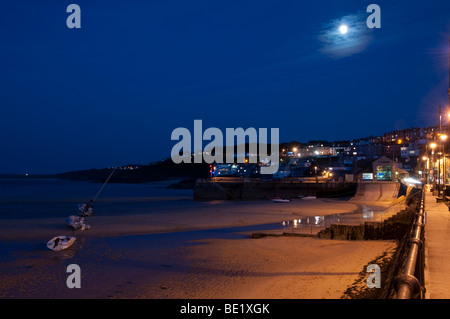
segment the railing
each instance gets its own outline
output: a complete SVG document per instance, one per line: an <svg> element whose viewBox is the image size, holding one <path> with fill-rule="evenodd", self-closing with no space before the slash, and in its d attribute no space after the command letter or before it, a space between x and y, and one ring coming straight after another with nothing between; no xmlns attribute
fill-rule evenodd
<svg viewBox="0 0 450 319"><path fill-rule="evenodd" d="M425 191L423 187L419 195L421 196L418 210L415 217L415 221L412 234L408 241L409 245L409 251L401 274L395 278L396 299L422 299L424 295L424 275L423 277L424 269L424 237L425 203Z"/></svg>

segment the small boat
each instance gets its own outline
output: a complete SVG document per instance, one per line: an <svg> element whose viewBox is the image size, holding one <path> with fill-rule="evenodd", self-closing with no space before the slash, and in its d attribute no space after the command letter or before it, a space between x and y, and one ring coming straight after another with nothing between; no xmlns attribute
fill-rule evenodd
<svg viewBox="0 0 450 319"><path fill-rule="evenodd" d="M108 182L116 170L117 169L115 166L114 168L106 180L93 199L92 199L87 203L82 203L78 205L79 216L84 217L91 216L93 211L92 210L93 203L94 203Z"/></svg>
<svg viewBox="0 0 450 319"><path fill-rule="evenodd" d="M301 199L303 200L315 200L316 198L316 196L306 196Z"/></svg>
<svg viewBox="0 0 450 319"><path fill-rule="evenodd" d="M292 201L289 199L285 199L277 197L278 198L273 198L271 199L273 202L280 203L284 203Z"/></svg>
<svg viewBox="0 0 450 319"><path fill-rule="evenodd" d="M75 241L77 237L69 236L56 236L47 242L47 246L49 249L57 251L66 249L70 247Z"/></svg>
<svg viewBox="0 0 450 319"><path fill-rule="evenodd" d="M92 214L92 200L91 202L87 204L85 203L79 204L78 208L79 214L79 216L91 216Z"/></svg>
<svg viewBox="0 0 450 319"><path fill-rule="evenodd" d="M86 230L90 229L90 225L86 224L85 219L84 217L72 215L67 218L67 222L69 226L76 230Z"/></svg>

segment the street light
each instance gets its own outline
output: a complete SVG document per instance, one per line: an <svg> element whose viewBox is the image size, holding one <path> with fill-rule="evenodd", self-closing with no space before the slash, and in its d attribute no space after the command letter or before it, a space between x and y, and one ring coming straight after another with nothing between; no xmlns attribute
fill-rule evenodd
<svg viewBox="0 0 450 319"><path fill-rule="evenodd" d="M433 183L433 188L436 189L436 177L435 166L435 162L434 151L437 145L436 143L432 143L429 145L432 151L431 152L432 161L433 165L433 177L432 175Z"/></svg>
<svg viewBox="0 0 450 319"><path fill-rule="evenodd" d="M442 144L443 162L443 174L444 188L445 190L446 180L446 176L445 159L445 143ZM442 142L445 142L447 140L448 136L446 134L442 134L440 137Z"/></svg>
<svg viewBox="0 0 450 319"><path fill-rule="evenodd" d="M317 170L318 167L316 166L314 167L315 173L316 184L317 182L318 184Z"/></svg>
<svg viewBox="0 0 450 319"><path fill-rule="evenodd" d="M423 163L423 167L425 182L425 184L428 184L428 158L427 156L423 156L422 159Z"/></svg>
<svg viewBox="0 0 450 319"><path fill-rule="evenodd" d="M442 150L437 152L437 157L436 162L438 166L437 168L438 174L437 176L438 180L437 184L438 188L437 196L439 197L441 194L442 182L442 178L441 173L444 177L444 186L445 184L445 152L444 150L445 148L443 144L448 137L446 134L441 134L441 122L440 124L438 136L439 136L438 142L439 145L435 144L437 143L433 143L429 146L431 146L433 150L437 147L441 148L442 146ZM440 162L443 157L443 163ZM442 169L441 171L441 167L442 165Z"/></svg>

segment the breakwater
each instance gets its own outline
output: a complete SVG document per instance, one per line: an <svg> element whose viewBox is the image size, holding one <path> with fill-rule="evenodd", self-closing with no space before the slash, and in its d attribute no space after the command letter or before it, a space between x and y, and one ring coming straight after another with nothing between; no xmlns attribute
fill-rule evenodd
<svg viewBox="0 0 450 319"><path fill-rule="evenodd" d="M357 187L357 183L349 182L309 182L287 181L214 181L202 180L196 182L194 189L194 200L239 200L266 199L275 197L290 198L298 198L298 196L337 197L351 197L355 195Z"/></svg>

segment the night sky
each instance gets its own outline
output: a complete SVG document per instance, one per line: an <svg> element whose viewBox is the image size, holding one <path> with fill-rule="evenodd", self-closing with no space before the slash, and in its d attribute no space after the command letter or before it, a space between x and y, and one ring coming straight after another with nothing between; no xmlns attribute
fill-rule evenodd
<svg viewBox="0 0 450 319"><path fill-rule="evenodd" d="M280 128L280 142L320 140L334 141L377 135L397 129L438 125L438 104L448 107L448 51L450 31L450 1L374 0L369 1L339 0L315 1L222 1L210 0L94 1L90 0L20 1L2 1L0 8L0 173L54 173L135 163L143 164L167 158L176 142L171 140L171 132L179 126L192 130L194 119L203 119L203 128ZM381 29L368 29L366 8L371 2L381 6ZM81 8L81 29L68 29L66 6L76 2ZM344 22L350 27L347 35L339 34L338 28Z"/></svg>

